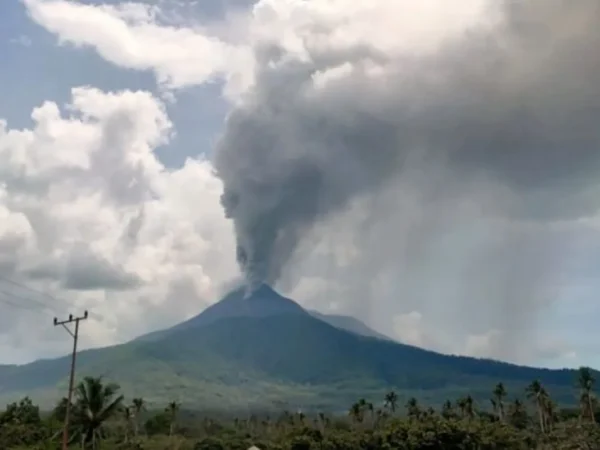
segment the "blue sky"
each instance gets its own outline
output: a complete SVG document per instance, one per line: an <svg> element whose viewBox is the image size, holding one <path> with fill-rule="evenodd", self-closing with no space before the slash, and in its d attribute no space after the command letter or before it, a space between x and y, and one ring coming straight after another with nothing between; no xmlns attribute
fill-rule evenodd
<svg viewBox="0 0 600 450"><path fill-rule="evenodd" d="M384 92L381 83L370 85L361 78L342 84L358 64L361 39L366 39L393 63L409 55L423 61L468 26L488 27L492 20L481 8L485 0L469 0L451 16L440 1L428 0L439 9L427 10L375 1L371 11L350 8L341 0L326 15L315 2L292 6L286 2L258 2L252 13L246 1L184 4L175 0L124 5L118 1L30 0L4 3L0 8L0 115L11 132L0 135L0 157L11 162L0 169L0 214L9 225L0 230L0 261L8 277L26 286L14 294L34 300L21 309L0 303L6 331L0 334L0 362L24 362L45 355L61 355L66 341L49 327L29 337L27 323L86 307L96 314L83 339L85 347L113 344L183 320L218 299L241 275L235 260L235 239L231 221L225 218L219 199L224 185L237 185L237 181L215 175L212 160L220 135L234 178L277 176L277 183L291 160L317 148L312 156L328 165L322 171L340 179L344 162L354 163L351 151L330 157L326 148L345 119L363 131L352 111L368 112L374 118L403 115L402 104L411 102L410 90ZM491 170L437 167L423 171L420 162L393 176L378 190L361 191L343 207L319 218L306 234L276 287L308 307L355 315L379 330L403 341L441 351L493 357L544 366L600 365L597 346L598 286L596 279L600 233L596 184L585 182L585 192L562 193L562 184L543 184L544 158L529 173L541 179L535 190L525 190L512 160L494 157ZM596 175L594 154L574 176L558 154L546 159L549 174L556 159L569 186ZM264 148L265 136L281 144L272 167L256 167L252 154ZM533 106L555 104L542 82L527 99ZM322 27L324 46L318 50L302 46L310 41L308 22ZM564 93L565 115L572 111L580 93L560 84L554 91ZM452 98L453 106L470 103L458 88L450 97L438 91L438 112L449 106L439 100ZM549 69L539 60L539 81L552 71L563 73L558 56ZM405 31L403 43L390 42L388 35L395 26ZM582 211L571 217L555 205L571 203ZM537 209L549 210L549 220L522 216ZM320 117L320 128L303 127L306 117ZM540 129L553 123L554 117L539 115ZM377 32L368 27L374 16L384 21ZM48 107L31 116L45 101L55 103L59 113ZM257 128L234 128L250 117ZM506 65L525 78L514 58ZM226 117L233 112L238 121L226 126ZM335 35L337 20L349 27ZM48 305L45 312L32 305L38 300ZM599 132L591 130L588 138L597 144ZM58 303L33 291L49 292ZM586 96L595 106L597 91ZM562 41L556 41L557 55L562 55ZM370 67L383 73L390 67ZM570 138L564 132L555 142ZM87 282L70 283L79 276Z"/></svg>
<svg viewBox="0 0 600 450"><path fill-rule="evenodd" d="M135 90L146 90L157 94L158 89L153 75L148 72L128 70L107 63L94 52L88 49L76 49L69 45L58 45L57 38L31 21L22 2L7 2L2 8L0 35L0 51L3 68L0 78L0 91L2 98L0 105L0 114L12 127L21 128L31 125L31 109L49 99L63 105L68 101L72 87L91 85L107 91L128 89ZM188 156L196 156L210 152L227 112L227 104L222 98L218 86L189 86L183 95L177 95L177 102L167 103L168 113L172 120L178 123L177 135L167 148L157 149L157 155L167 166L180 166Z"/></svg>

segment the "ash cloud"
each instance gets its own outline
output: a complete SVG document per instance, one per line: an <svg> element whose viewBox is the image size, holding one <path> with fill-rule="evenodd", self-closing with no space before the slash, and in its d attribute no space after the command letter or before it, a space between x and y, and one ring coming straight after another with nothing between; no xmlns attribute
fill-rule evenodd
<svg viewBox="0 0 600 450"><path fill-rule="evenodd" d="M506 194L497 209L506 217L531 220L569 219L592 214L598 209L596 177L600 168L600 3L595 0L535 0L505 3L494 27L482 26L448 39L437 50L421 53L390 50L371 42L350 39L343 48L332 46L334 29L314 22L314 35L303 35L303 52L300 58L278 43L265 41L255 47L257 66L255 85L231 115L215 153L214 165L224 184L223 204L228 216L233 219L238 241L238 261L252 283L278 281L300 244L318 223L350 207L352 202L404 184L403 177L414 177L426 192L435 177L448 181L448 189L460 182L461 186L493 185ZM434 195L447 196L446 186L440 186Z"/></svg>

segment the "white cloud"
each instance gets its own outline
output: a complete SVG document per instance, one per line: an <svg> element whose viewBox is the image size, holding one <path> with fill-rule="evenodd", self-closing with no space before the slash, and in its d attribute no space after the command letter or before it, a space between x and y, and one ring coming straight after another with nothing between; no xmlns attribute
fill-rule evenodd
<svg viewBox="0 0 600 450"><path fill-rule="evenodd" d="M154 71L159 83L169 88L178 88L206 83L216 79L226 80L225 93L231 96L239 94L252 85L255 60L268 57L270 48L276 45L287 52L287 56L301 60L332 52L343 58L344 53L360 47L370 48L385 55L432 52L448 39L466 32L476 23L480 28L484 22L495 23L489 0L463 0L459 5L430 0L418 2L400 2L380 1L363 3L352 0L318 1L260 0L245 14L232 16L226 23L209 23L193 27L160 23L160 7L134 3L90 5L68 0L23 0L32 19L59 38L60 42L93 48L107 61L124 68ZM316 77L321 82L334 76L334 72L328 72Z"/></svg>
<svg viewBox="0 0 600 450"><path fill-rule="evenodd" d="M491 330L485 333L476 335L469 335L466 341L465 350L468 355L478 357L483 357L497 354L498 350L498 343L502 336L502 333L497 330Z"/></svg>
<svg viewBox="0 0 600 450"><path fill-rule="evenodd" d="M179 88L185 86L209 82L219 78L233 78L232 83L244 83L240 79L251 61L247 52L243 47L232 46L215 37L207 35L200 30L161 25L156 20L156 7L132 3L114 6L104 5L96 6L63 0L23 0L32 19L59 37L60 42L94 48L104 59L118 66L139 70L151 70L155 72L158 82L168 88Z"/></svg>
<svg viewBox="0 0 600 450"><path fill-rule="evenodd" d="M532 336L529 340L517 342L510 336L510 330L491 329L485 332L468 334L460 333L449 333L450 330L430 322L419 311L413 311L408 313L396 315L393 319L395 335L400 342L448 354L458 354L481 358L490 358L522 364L532 364L555 365L556 361L560 365L577 358L577 354L565 341L550 333L544 333L536 336Z"/></svg>
<svg viewBox="0 0 600 450"><path fill-rule="evenodd" d="M501 360L506 360L518 363L522 363L526 364L532 360L537 361L552 362L557 360L561 362L573 360L577 358L577 353L565 342L549 334L543 336L543 339L534 339L534 341L522 342L512 348L507 348L506 342L509 338L506 337L507 331L493 330L487 332L467 336L465 346L461 353L469 356L480 357L492 357Z"/></svg>
<svg viewBox="0 0 600 450"><path fill-rule="evenodd" d="M16 131L0 121L0 262L3 274L52 293L67 303L51 304L54 314L78 313L87 308L95 314L83 330L83 345L104 345L121 341L139 333L175 322L201 310L206 303L216 300L225 283L237 276L231 223L224 218L219 198L223 187L207 161L190 159L178 170L167 170L156 158L152 150L168 142L172 127L162 104L149 93L127 91L107 93L91 88L75 88L72 92L72 101L62 109L50 101L33 110L34 127ZM62 337L56 337L49 318L32 333L31 322L36 319L38 305L20 299L21 304L34 310L27 314L1 303L6 297L0 299L4 325L1 333L0 355L5 355L8 347L25 347L31 350L37 341L35 353L42 351L57 353ZM18 360L33 356L24 349ZM31 293L21 290L18 295L31 298Z"/></svg>
<svg viewBox="0 0 600 450"><path fill-rule="evenodd" d="M422 314L416 311L413 311L408 313L398 315L394 317L394 328L397 338L403 343L410 345L422 347L426 347L428 343L428 339L423 328L423 320Z"/></svg>
<svg viewBox="0 0 600 450"><path fill-rule="evenodd" d="M275 42L293 55L308 56L307 49L314 53L337 53L341 56L349 50L362 47L375 49L383 55L394 56L436 51L441 44L466 32L475 25L493 25L499 18L492 7L493 3L487 0L467 0L457 3L442 2L438 0L425 0L418 2L377 0L369 2L358 2L351 0L334 0L326 2L315 0L304 1L282 0L261 0L256 3L252 12L252 34L257 42Z"/></svg>

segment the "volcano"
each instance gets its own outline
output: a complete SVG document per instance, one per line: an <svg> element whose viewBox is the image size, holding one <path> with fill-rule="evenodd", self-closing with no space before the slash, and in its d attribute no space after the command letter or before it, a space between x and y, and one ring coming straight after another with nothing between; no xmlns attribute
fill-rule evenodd
<svg viewBox="0 0 600 450"><path fill-rule="evenodd" d="M149 341L158 339L175 332L202 327L227 319L244 317L251 318L261 318L293 314L308 314L302 307L292 300L282 296L266 284L262 284L247 296L245 287L240 287L229 293L218 302L208 307L200 314L169 329L155 332L142 336L137 340Z"/></svg>
<svg viewBox="0 0 600 450"><path fill-rule="evenodd" d="M522 395L524 387L535 379L539 379L559 402L568 403L577 400L573 388L576 372L572 370L554 370L523 367L496 361L446 355L395 342L373 331L358 321L334 319L306 311L292 300L280 295L267 285L263 285L246 297L243 289L235 290L197 316L168 329L155 332L118 346L81 352L78 357L78 375L101 375L120 384L126 396L141 396L151 404L159 406L173 400L181 401L189 408L220 409L266 409L297 408L327 410L345 409L359 397L379 402L387 391L394 388L401 397L415 396L424 403L437 404L469 392L474 398L486 401L493 386L501 380L511 393ZM0 400L12 400L27 395L48 407L64 393L69 366L69 357L44 360L21 366L0 366Z"/></svg>
<svg viewBox="0 0 600 450"><path fill-rule="evenodd" d="M204 326L226 319L243 317L254 318L261 318L284 315L307 314L307 312L292 300L280 295L269 286L265 284L262 284L247 296L244 287L238 288L227 295L220 301L212 305L199 315L176 326L173 330L181 330L183 329Z"/></svg>

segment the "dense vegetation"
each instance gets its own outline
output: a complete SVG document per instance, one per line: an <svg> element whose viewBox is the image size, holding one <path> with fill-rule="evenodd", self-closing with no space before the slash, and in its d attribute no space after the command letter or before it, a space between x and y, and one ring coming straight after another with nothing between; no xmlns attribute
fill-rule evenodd
<svg viewBox="0 0 600 450"><path fill-rule="evenodd" d="M576 397L578 407L570 409L559 408L546 388L537 380L532 381L520 397L511 397L501 382L491 390L487 404L478 404L471 395L447 401L437 409L421 406L416 398L407 399L405 405L393 390L385 394L377 405L364 399L353 403L346 414L333 415L322 413L310 415L297 411L293 412L283 411L275 416L256 413L237 418L194 414L182 410L178 402L169 402L162 411L149 411L144 400L138 397L126 402L117 385L104 382L102 378L87 377L76 386L70 424L71 448L117 450L166 449L195 450L245 450L253 446L263 449L299 450L456 449L600 449L600 428L597 422L599 415L594 392L594 373L585 367L578 371ZM27 397L19 402L10 404L0 416L0 449L59 449L67 402L65 398L46 416Z"/></svg>

